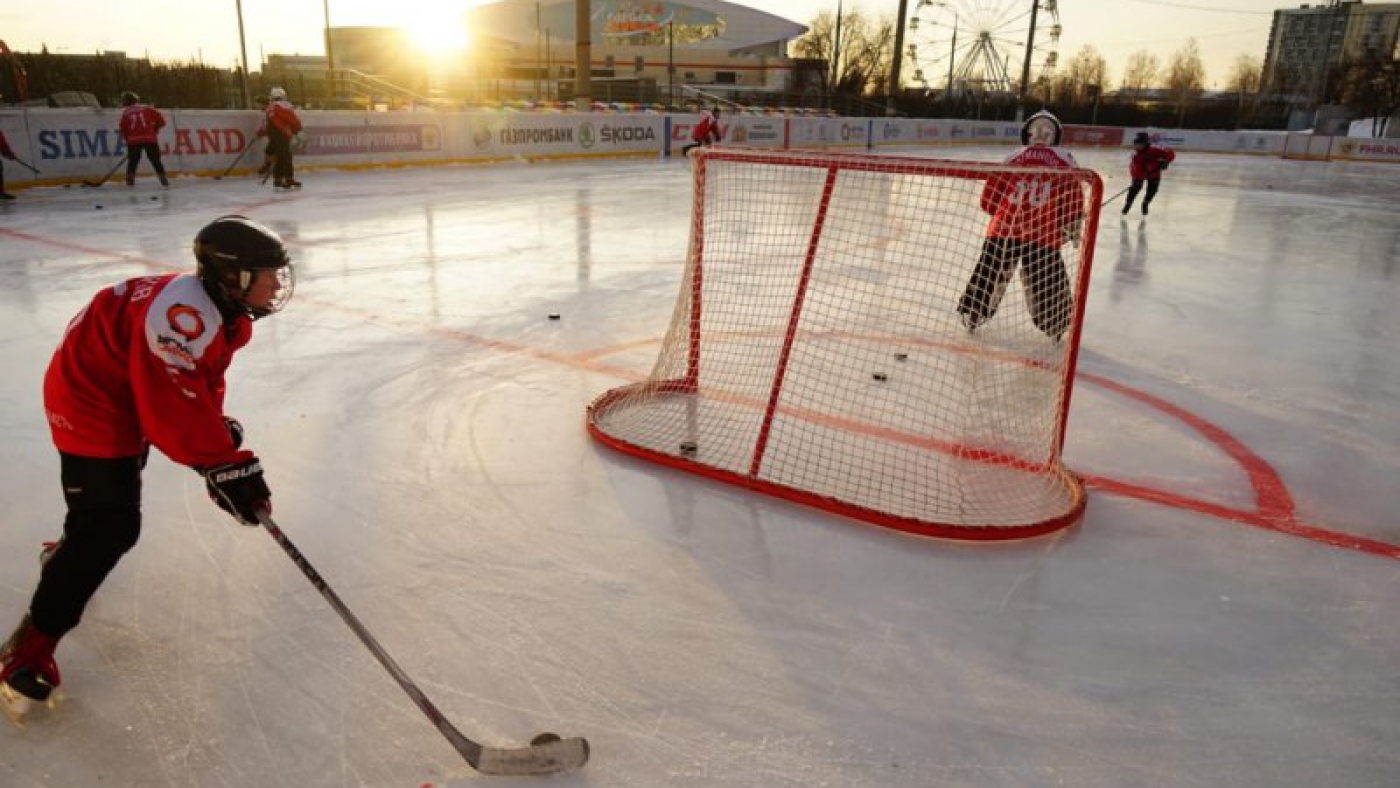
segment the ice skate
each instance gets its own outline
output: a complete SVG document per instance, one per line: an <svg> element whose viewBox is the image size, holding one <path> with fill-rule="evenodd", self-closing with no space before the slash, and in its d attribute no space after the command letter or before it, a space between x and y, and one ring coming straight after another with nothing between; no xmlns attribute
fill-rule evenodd
<svg viewBox="0 0 1400 788"><path fill-rule="evenodd" d="M26 717L37 704L52 705L55 690L62 682L53 654L58 640L43 633L33 627L27 614L0 652L0 705L8 718L17 726L23 727Z"/></svg>

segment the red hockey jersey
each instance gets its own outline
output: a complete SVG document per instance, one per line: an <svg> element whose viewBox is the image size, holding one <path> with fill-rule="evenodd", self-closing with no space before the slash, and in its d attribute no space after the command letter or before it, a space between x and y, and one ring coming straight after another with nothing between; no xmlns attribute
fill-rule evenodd
<svg viewBox="0 0 1400 788"><path fill-rule="evenodd" d="M1023 173L1013 172L998 174L989 178L982 192L980 202L982 209L993 216L986 230L986 237L1003 237L1034 241L1042 246L1057 247L1064 244L1064 230L1084 216L1084 201L1079 180L1070 176L1044 172L1043 168L1070 169L1078 166L1073 156L1066 151L1041 145L1034 145L1016 150L1004 163L1039 170Z"/></svg>
<svg viewBox="0 0 1400 788"><path fill-rule="evenodd" d="M293 106L287 101L279 99L270 102L264 112L268 127L276 127L285 137L291 137L302 130L302 124Z"/></svg>
<svg viewBox="0 0 1400 788"><path fill-rule="evenodd" d="M152 444L178 464L199 468L244 460L253 454L236 449L223 420L224 376L234 353L251 339L251 320L243 315L226 327L216 306L195 275L167 275L131 279L101 290L70 323L50 363L44 381L44 402L53 440L59 451L84 457L107 458L136 456Z"/></svg>
<svg viewBox="0 0 1400 788"><path fill-rule="evenodd" d="M126 145L153 144L157 142L159 130L166 124L162 113L149 106L136 104L127 107L123 110L119 126L121 134Z"/></svg>
<svg viewBox="0 0 1400 788"><path fill-rule="evenodd" d="M1139 151L1135 150L1130 160L1130 177L1134 179L1160 179L1163 167L1175 160L1175 153L1169 148L1150 144L1146 149Z"/></svg>
<svg viewBox="0 0 1400 788"><path fill-rule="evenodd" d="M706 111L692 130L692 141L697 143L718 142L722 140L722 132L718 120Z"/></svg>

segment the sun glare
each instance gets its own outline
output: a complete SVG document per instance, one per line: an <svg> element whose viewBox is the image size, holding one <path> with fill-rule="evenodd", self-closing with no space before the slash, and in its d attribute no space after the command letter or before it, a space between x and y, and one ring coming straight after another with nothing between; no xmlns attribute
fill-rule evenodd
<svg viewBox="0 0 1400 788"><path fill-rule="evenodd" d="M469 48L469 39L465 22L461 15L443 15L438 17L428 16L421 17L404 28L419 49L431 57L444 57L461 53Z"/></svg>

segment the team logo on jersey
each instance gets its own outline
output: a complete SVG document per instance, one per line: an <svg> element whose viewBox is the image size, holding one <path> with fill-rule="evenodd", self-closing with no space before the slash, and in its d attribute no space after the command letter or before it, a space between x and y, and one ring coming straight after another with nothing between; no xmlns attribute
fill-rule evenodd
<svg viewBox="0 0 1400 788"><path fill-rule="evenodd" d="M181 304L174 304L167 311L167 321L172 330L192 343L204 334L206 328L201 314L196 308Z"/></svg>

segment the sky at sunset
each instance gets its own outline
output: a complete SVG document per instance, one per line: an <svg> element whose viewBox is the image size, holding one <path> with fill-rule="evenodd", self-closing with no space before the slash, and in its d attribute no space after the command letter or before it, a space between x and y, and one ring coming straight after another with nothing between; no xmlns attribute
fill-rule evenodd
<svg viewBox="0 0 1400 788"><path fill-rule="evenodd" d="M226 68L235 64L239 47L235 0L30 0L0 5L0 35L14 51L36 50L45 42L56 53L85 53L97 50L120 50L137 57L146 54L157 59L199 60ZM1206 64L1208 86L1223 86L1232 63L1239 54L1264 56L1272 9L1302 4L1263 0L1059 0L1059 15L1064 30L1059 49L1062 64L1089 42L1107 58L1112 84L1117 85L1129 55L1142 48L1153 52L1164 61L1190 37L1196 37ZM242 0L250 63L259 61L260 53L318 54L322 53L323 0ZM440 0L328 0L332 25L415 25L428 30L441 29L449 21L447 8L458 10L485 4L468 0L454 4ZM754 0L745 4L804 24L822 10L836 10L836 0ZM857 8L870 15L895 15L899 0L856 0L844 3L845 9ZM1019 0L952 0L951 5L965 7L1015 5ZM919 0L908 0L911 12Z"/></svg>

